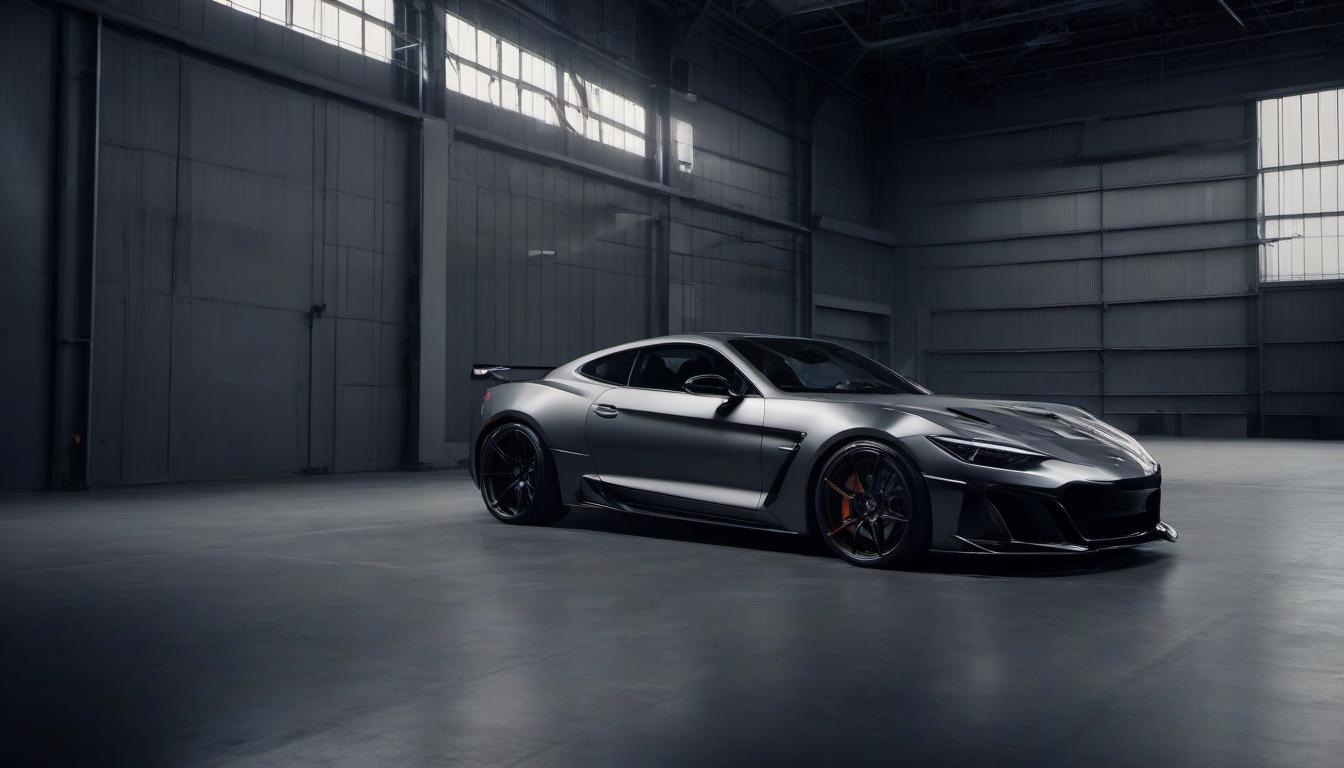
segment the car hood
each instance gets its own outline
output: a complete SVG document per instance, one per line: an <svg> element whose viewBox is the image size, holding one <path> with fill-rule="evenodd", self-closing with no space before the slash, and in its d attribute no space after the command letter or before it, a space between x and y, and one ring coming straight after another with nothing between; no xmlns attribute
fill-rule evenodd
<svg viewBox="0 0 1344 768"><path fill-rule="evenodd" d="M1144 476L1157 471L1158 465L1138 442L1121 431L1099 421L1082 409L1060 404L953 397L934 395L898 395L844 396L822 395L818 399L866 405L916 415L935 425L927 434L942 434L1017 446L1037 451L1066 462L1105 468L1122 476Z"/></svg>

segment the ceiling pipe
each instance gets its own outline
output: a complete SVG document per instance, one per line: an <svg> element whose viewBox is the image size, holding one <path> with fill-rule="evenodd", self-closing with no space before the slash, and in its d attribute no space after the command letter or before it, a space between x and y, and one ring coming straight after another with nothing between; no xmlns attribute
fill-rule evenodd
<svg viewBox="0 0 1344 768"><path fill-rule="evenodd" d="M1225 0L1217 0L1221 6L1243 30L1247 27L1244 22L1239 16L1228 4Z"/></svg>

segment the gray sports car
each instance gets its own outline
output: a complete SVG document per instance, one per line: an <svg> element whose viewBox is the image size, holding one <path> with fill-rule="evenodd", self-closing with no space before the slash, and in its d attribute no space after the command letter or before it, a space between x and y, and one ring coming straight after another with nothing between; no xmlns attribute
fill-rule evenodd
<svg viewBox="0 0 1344 768"><path fill-rule="evenodd" d="M550 370L540 380L508 381L512 368L477 365L472 376L503 382L486 390L471 456L471 472L490 511L503 523L534 524L556 521L575 505L820 537L840 557L859 566L902 564L929 550L987 553L1081 553L1178 537L1159 516L1161 468L1138 442L1078 407L940 396L848 348L818 340L749 334L698 334L662 337L611 347Z"/></svg>

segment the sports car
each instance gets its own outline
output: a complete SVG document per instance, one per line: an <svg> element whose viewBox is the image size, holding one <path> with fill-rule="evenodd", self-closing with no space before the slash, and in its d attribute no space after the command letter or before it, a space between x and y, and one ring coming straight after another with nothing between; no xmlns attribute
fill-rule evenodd
<svg viewBox="0 0 1344 768"><path fill-rule="evenodd" d="M477 365L472 376L490 379L471 446L470 470L490 513L507 524L543 524L558 520L571 507L589 507L820 537L840 558L859 566L880 567L908 563L929 550L1003 554L1080 553L1178 538L1175 530L1160 519L1161 467L1136 440L1082 409L1065 405L941 396L864 356L837 344L811 339L749 334L706 333L655 338L603 349L524 381L508 366Z"/></svg>

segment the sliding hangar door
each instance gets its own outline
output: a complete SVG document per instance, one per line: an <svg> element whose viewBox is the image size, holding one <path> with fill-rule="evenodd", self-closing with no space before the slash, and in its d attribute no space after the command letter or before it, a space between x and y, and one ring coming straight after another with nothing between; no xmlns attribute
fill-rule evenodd
<svg viewBox="0 0 1344 768"><path fill-rule="evenodd" d="M91 482L100 485L279 475L303 471L351 471L396 468L404 459L411 286L411 125L107 30L103 37L100 124Z"/></svg>

